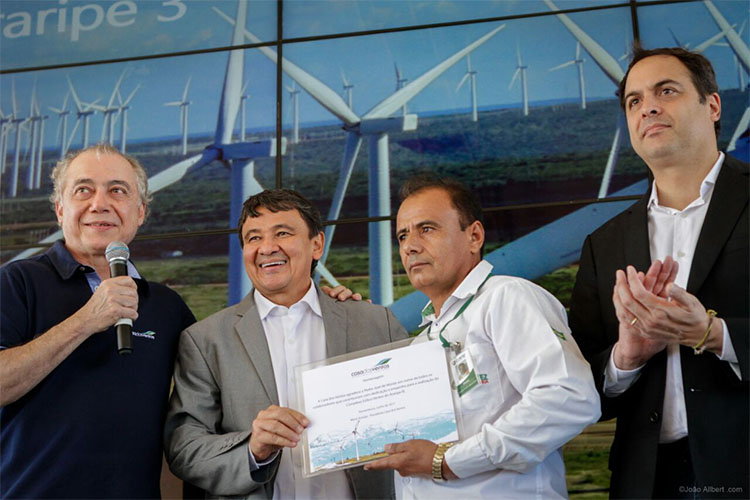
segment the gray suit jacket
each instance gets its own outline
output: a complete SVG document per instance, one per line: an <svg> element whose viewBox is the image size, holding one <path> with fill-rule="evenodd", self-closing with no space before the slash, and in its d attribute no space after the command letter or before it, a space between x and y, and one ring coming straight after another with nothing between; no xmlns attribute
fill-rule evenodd
<svg viewBox="0 0 750 500"><path fill-rule="evenodd" d="M174 373L175 385L170 401L165 430L165 450L170 468L178 477L205 490L211 495L271 498L279 459L250 474L248 445L252 422L260 411L272 404L280 404L269 350L254 298L251 292L239 303L223 310L182 331ZM352 301L338 302L318 291L326 335L327 356L331 357L406 338L406 332L389 310L372 304ZM392 471L366 472L360 467L345 471L356 498L390 498L394 497Z"/></svg>

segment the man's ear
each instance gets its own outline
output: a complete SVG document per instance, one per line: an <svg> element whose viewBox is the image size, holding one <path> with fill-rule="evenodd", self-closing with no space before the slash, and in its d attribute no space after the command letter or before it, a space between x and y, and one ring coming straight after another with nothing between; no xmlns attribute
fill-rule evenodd
<svg viewBox="0 0 750 500"><path fill-rule="evenodd" d="M323 232L321 232L312 238L313 251L312 254L313 259L318 260L322 257L324 246L325 237Z"/></svg>
<svg viewBox="0 0 750 500"><path fill-rule="evenodd" d="M476 220L466 228L466 233L468 238L470 242L470 249L472 253L479 254L485 240L485 231L483 226L480 221Z"/></svg>

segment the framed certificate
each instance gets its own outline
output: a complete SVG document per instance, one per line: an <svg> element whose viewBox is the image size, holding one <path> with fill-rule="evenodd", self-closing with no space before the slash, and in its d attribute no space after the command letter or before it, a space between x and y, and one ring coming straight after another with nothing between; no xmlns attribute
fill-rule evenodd
<svg viewBox="0 0 750 500"><path fill-rule="evenodd" d="M299 456L294 461L305 477L361 465L369 461L385 456L384 448L385 444L415 439L426 439L437 443L458 441L458 428L449 375L446 351L438 341L425 341L421 338L401 341L297 367L296 380L301 412L309 419L310 424L303 434L302 443L293 451Z"/></svg>

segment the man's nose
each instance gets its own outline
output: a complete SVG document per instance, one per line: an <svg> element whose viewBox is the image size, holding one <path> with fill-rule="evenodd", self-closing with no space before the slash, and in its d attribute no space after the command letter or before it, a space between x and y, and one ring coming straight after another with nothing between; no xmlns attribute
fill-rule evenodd
<svg viewBox="0 0 750 500"><path fill-rule="evenodd" d="M90 208L94 211L101 211L108 210L110 205L108 197L106 191L100 190L96 190L90 199L91 201Z"/></svg>

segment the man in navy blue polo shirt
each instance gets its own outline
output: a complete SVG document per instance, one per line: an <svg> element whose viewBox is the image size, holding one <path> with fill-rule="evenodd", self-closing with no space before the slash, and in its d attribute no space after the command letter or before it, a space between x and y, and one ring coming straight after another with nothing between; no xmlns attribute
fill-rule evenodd
<svg viewBox="0 0 750 500"><path fill-rule="evenodd" d="M137 161L104 144L68 156L53 170L55 210L64 238L42 255L2 266L0 277L0 498L159 498L163 424L179 332L196 321L179 295L161 284L145 282L129 261L128 276L111 278L105 250L110 241L130 242L145 219L149 199L146 173ZM120 317L133 319L134 350L130 356L118 356L113 325Z"/></svg>

